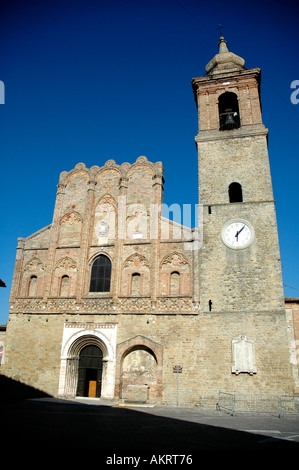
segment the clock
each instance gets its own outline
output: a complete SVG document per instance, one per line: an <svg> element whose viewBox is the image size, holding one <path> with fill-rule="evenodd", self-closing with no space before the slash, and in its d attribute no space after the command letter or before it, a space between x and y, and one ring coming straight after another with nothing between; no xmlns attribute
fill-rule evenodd
<svg viewBox="0 0 299 470"><path fill-rule="evenodd" d="M226 223L223 227L221 233L221 238L224 244L228 247L232 249L242 249L248 247L252 242L254 238L254 230L252 226L248 221L241 219L233 219Z"/></svg>

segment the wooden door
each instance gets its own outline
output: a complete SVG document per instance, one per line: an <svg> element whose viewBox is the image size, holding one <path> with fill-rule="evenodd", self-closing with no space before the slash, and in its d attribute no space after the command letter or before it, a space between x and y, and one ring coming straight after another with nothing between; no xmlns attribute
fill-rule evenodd
<svg viewBox="0 0 299 470"><path fill-rule="evenodd" d="M97 381L95 380L90 380L89 383L88 396L91 397L96 397Z"/></svg>

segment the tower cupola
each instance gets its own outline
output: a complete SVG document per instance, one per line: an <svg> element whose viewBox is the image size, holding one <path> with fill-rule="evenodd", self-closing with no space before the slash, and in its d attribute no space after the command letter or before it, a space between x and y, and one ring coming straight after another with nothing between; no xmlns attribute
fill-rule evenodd
<svg viewBox="0 0 299 470"><path fill-rule="evenodd" d="M245 60L232 52L229 51L227 47L227 43L223 36L221 35L218 43L219 49L219 53L214 56L209 62L206 66L206 71L208 75L211 75L240 70L243 70L245 65Z"/></svg>

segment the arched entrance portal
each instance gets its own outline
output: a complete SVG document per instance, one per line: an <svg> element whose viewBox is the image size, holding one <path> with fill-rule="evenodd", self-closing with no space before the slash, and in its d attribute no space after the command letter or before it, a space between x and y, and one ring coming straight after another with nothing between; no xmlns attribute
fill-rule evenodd
<svg viewBox="0 0 299 470"><path fill-rule="evenodd" d="M64 326L64 331L62 344L60 374L58 395L66 397L85 396L89 396L100 397L106 399L112 399L114 396L115 378L115 368L116 362L115 357L116 323L94 323L90 324L81 322L67 322ZM86 329L81 328L86 325Z"/></svg>
<svg viewBox="0 0 299 470"><path fill-rule="evenodd" d="M96 397L100 397L101 395L102 378L103 362L103 352L98 346L92 345L85 346L80 352L78 367L78 375L77 396Z"/></svg>

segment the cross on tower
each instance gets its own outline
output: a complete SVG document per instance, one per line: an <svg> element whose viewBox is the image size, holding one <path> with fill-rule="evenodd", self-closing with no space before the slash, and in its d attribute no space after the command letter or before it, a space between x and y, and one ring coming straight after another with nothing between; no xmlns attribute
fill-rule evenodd
<svg viewBox="0 0 299 470"><path fill-rule="evenodd" d="M219 25L216 29L220 31L220 36L224 35L223 34L222 31L224 27L224 25L223 27L220 23Z"/></svg>

